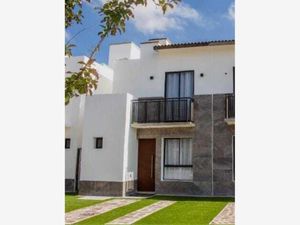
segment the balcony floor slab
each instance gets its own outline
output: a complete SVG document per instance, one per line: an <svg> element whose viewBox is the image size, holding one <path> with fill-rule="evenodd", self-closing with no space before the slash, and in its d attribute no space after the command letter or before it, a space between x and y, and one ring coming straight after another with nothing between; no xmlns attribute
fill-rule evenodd
<svg viewBox="0 0 300 225"><path fill-rule="evenodd" d="M139 129L143 129L158 128L190 128L195 127L195 123L191 122L162 122L160 123L133 123L132 122L131 127Z"/></svg>

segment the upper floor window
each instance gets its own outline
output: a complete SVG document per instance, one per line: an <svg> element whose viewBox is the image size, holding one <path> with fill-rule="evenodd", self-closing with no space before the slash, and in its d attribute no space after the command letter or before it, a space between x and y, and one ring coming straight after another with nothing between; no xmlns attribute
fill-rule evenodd
<svg viewBox="0 0 300 225"><path fill-rule="evenodd" d="M70 147L71 139L69 138L65 138L65 149L70 149Z"/></svg>
<svg viewBox="0 0 300 225"><path fill-rule="evenodd" d="M165 97L168 98L176 98L189 97L193 97L194 93L194 71L180 71L178 72L168 72L166 73L165 82Z"/></svg>

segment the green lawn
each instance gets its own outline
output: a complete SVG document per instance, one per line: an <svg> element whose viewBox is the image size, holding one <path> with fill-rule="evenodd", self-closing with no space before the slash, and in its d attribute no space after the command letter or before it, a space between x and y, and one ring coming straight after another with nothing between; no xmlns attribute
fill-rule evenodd
<svg viewBox="0 0 300 225"><path fill-rule="evenodd" d="M98 216L93 217L89 219L88 219L75 224L78 225L103 225L117 218L125 215L129 213L149 205L152 204L158 200L148 199L144 199L128 205L126 206L121 207Z"/></svg>
<svg viewBox="0 0 300 225"><path fill-rule="evenodd" d="M204 198L182 197L155 196L147 199L143 199L129 205L121 207L98 216L93 217L89 219L77 223L77 225L102 225L115 219L122 216L156 202L160 200L171 200L176 201L176 203L149 216L135 223L141 225L208 225L211 220L219 213L228 202L234 201L234 198ZM78 200L76 196L68 196L65 198L69 197L69 203L66 202L66 210L67 208L67 204L69 204L68 208L80 208L80 204L83 207L88 206L85 204L96 204L89 202L93 200ZM71 206L72 202L78 205L75 207ZM86 203L81 203L81 201L89 201Z"/></svg>
<svg viewBox="0 0 300 225"><path fill-rule="evenodd" d="M153 214L135 223L141 225L156 225L160 224L167 225L208 225L211 220L223 209L228 202L233 201L233 198L197 198L189 197L191 198L183 197L169 197L157 196L152 199L163 200L170 200L177 201L176 203Z"/></svg>
<svg viewBox="0 0 300 225"><path fill-rule="evenodd" d="M83 200L79 199L78 200L79 196L73 195L65 195L65 212L68 212L77 209L85 207L96 204L102 202L104 201L102 200Z"/></svg>

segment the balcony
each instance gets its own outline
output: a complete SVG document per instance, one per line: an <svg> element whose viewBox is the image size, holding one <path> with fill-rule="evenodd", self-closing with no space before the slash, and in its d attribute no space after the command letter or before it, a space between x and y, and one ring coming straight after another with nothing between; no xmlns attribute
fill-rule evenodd
<svg viewBox="0 0 300 225"><path fill-rule="evenodd" d="M229 125L234 125L235 123L235 95L233 94L229 94L225 96L225 122Z"/></svg>
<svg viewBox="0 0 300 225"><path fill-rule="evenodd" d="M131 126L135 128L161 128L190 127L194 127L193 118L193 98L143 98L145 99L132 100L132 122Z"/></svg>

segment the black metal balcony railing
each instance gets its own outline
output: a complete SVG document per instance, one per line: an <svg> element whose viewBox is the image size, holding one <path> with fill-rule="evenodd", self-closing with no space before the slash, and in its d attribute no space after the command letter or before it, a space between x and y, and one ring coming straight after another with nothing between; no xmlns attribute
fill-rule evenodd
<svg viewBox="0 0 300 225"><path fill-rule="evenodd" d="M229 94L225 96L225 118L227 119L231 118L235 118L235 95L233 94Z"/></svg>
<svg viewBox="0 0 300 225"><path fill-rule="evenodd" d="M132 123L149 123L170 122L188 122L192 121L193 103L193 98L155 98L151 99L141 99L132 101Z"/></svg>

